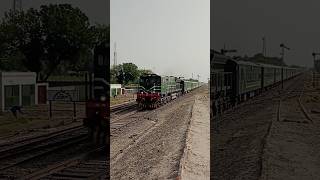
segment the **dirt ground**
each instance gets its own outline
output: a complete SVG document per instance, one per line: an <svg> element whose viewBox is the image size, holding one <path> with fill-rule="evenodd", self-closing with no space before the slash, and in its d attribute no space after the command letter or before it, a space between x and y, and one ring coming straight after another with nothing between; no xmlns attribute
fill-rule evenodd
<svg viewBox="0 0 320 180"><path fill-rule="evenodd" d="M281 109L282 113L281 117L285 118L286 122L280 121L274 121L270 130L270 135L268 136L264 155L263 167L265 167L261 179L275 179L273 180L288 179L296 180L305 179L319 179L320 175L320 125L320 120L318 116L312 114L311 111L316 111L319 107L319 102L311 101L320 97L318 91L312 87L311 74L309 74L305 77L304 88L303 87L304 92L301 97L303 105L313 121L308 120L301 111L297 103L295 103L289 100L290 105L285 103Z"/></svg>
<svg viewBox="0 0 320 180"><path fill-rule="evenodd" d="M319 94L310 84L311 77L309 73L307 76L302 76L287 82L285 85L288 89L285 91L289 92L291 88L294 84L301 84L297 92L303 89L303 83L305 80L304 93L301 97L301 102L312 119L312 121L308 120L301 110L299 105L297 96L283 100L280 107L280 119L277 118L279 97L275 96L274 92L273 98L257 97L254 99L261 99L264 101L254 101L260 103L248 103L224 115L220 119L216 124L212 138L214 142L213 153L213 170L212 168L213 179L261 179L265 180L302 179L319 179L320 175L320 127L318 109L319 105L317 99L320 99Z"/></svg>
<svg viewBox="0 0 320 180"><path fill-rule="evenodd" d="M123 95L119 95L116 97L110 97L110 104L111 106L124 103L126 102L135 101L136 99L136 94L125 94Z"/></svg>
<svg viewBox="0 0 320 180"><path fill-rule="evenodd" d="M195 99L195 93L207 93L207 88L203 89L199 89L175 100L174 101L155 110L147 112L139 112L124 119L112 122L111 129L111 179L174 179L178 176L179 167L183 152L184 152L187 128L188 128Z"/></svg>
<svg viewBox="0 0 320 180"><path fill-rule="evenodd" d="M186 145L185 151L180 165L181 169L181 180L210 180L210 117L209 98L209 94L204 95L196 95L195 102L193 108L192 115L188 132L187 136Z"/></svg>
<svg viewBox="0 0 320 180"><path fill-rule="evenodd" d="M23 136L45 131L49 131L57 128L72 124L77 124L81 123L85 113L84 104L78 103L76 105L76 119L73 118L73 103L52 103L52 115L50 119L49 112L49 105L41 105L30 107L26 107L22 108L22 114L19 113L16 119L10 111L2 112L0 115L0 140L5 139L10 137Z"/></svg>

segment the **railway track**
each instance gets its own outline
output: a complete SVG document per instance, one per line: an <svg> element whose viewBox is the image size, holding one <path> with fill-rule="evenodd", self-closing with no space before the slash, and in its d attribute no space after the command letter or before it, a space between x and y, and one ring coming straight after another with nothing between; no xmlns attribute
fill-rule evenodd
<svg viewBox="0 0 320 180"><path fill-rule="evenodd" d="M77 125L72 127L57 131L36 136L23 138L6 142L0 144L0 178L6 178L15 177L14 172L12 169L21 167L33 160L43 157L51 156L50 155L70 147L74 146L78 146L82 144L87 144L87 129L81 125ZM60 173L62 180L63 178L63 174L79 171L80 175L82 170L89 178L90 172L94 173L92 177L96 177L99 173L94 170L93 171L87 170L83 167L87 167L87 169L92 165L97 165L100 164L102 169L107 169L103 166L106 165L105 161L100 159L84 161L77 161L79 167L76 171L70 166L71 170L66 170ZM111 114L114 115L125 114L131 111L136 108L136 103L126 103L111 108ZM74 166L75 159L74 158L63 163L71 162ZM87 179L83 174L82 179ZM87 154L86 156L82 156L82 158L89 156ZM100 168L96 166L92 166L98 169ZM72 177L75 178L76 176Z"/></svg>
<svg viewBox="0 0 320 180"><path fill-rule="evenodd" d="M238 111L236 110L243 109L248 109L248 111L256 105L263 104L269 101L275 101L280 102L277 100L281 98L281 93L289 91L292 92L296 92L296 90L289 89L293 86L295 86L295 81L299 78L301 78L301 74L297 76L292 78L285 82L284 83L284 89L281 88L281 84L278 84L274 87L262 93L239 104L232 108L228 109L222 113L223 114L218 117L214 116L213 119L214 119L213 123L216 124L212 127L218 127L221 122L222 124L223 119L225 119L221 117L233 117L236 115L233 113ZM239 114L235 116L237 117Z"/></svg>
<svg viewBox="0 0 320 180"><path fill-rule="evenodd" d="M111 117L113 115L117 115L129 112L137 109L138 106L136 102L130 102L128 103L121 104L119 105L111 106L110 109L110 113Z"/></svg>
<svg viewBox="0 0 320 180"><path fill-rule="evenodd" d="M0 159L5 156L5 154L12 152L16 152L16 154L21 152L21 150L25 150L27 148L31 146L37 145L40 143L47 141L51 139L57 138L60 136L66 136L70 133L78 131L84 131L85 129L82 125L82 124L74 126L53 132L52 132L30 137L23 137L16 140L7 141L0 144ZM111 107L111 113L114 114L120 114L133 109L136 108L137 104L135 103L129 103L127 104L123 104L113 107Z"/></svg>
<svg viewBox="0 0 320 180"><path fill-rule="evenodd" d="M114 112L118 111L122 114L118 116L113 116L111 113L111 125L110 123L111 135L113 130L114 131L115 131L127 126L132 123L133 123L133 121L125 122L117 122L120 120L124 119L129 116L133 115L139 112L140 113L139 116L148 118L152 116L155 112L154 111L146 110L138 110L138 107L136 103L133 103L129 105L129 107L122 106L116 107L116 111ZM192 96L194 91L191 92L186 94L185 95L167 102L158 108L159 109L169 104L173 103L181 98L185 97ZM127 110L131 109L130 110L130 111ZM197 90L196 88L195 90ZM125 103L124 105L126 105ZM127 113L124 113L125 112Z"/></svg>
<svg viewBox="0 0 320 180"><path fill-rule="evenodd" d="M36 160L54 153L62 151L68 148L81 145L87 143L87 135L86 131L75 131L59 136L55 136L55 138L50 138L37 144L29 143L33 145L22 145L24 147L12 148L16 150L6 151L0 155L0 178L4 178L15 177L15 173L13 169L21 167L25 165L34 160Z"/></svg>
<svg viewBox="0 0 320 180"><path fill-rule="evenodd" d="M96 148L89 152L84 153L78 156L68 160L54 164L48 167L35 172L23 178L24 179L57 179L61 180L63 179L67 180L71 179L75 180L76 179L90 179L94 180L99 179L105 179L107 176L107 158L106 153L107 146L101 146Z"/></svg>
<svg viewBox="0 0 320 180"><path fill-rule="evenodd" d="M280 95L278 107L277 117L277 121L287 122L306 123L313 123L313 121L303 104L302 105L301 98L302 98L304 93L305 93L304 84L306 80L305 75L304 76L301 80L294 84L294 85L289 91L281 93Z"/></svg>
<svg viewBox="0 0 320 180"><path fill-rule="evenodd" d="M289 89L287 88L293 86L291 85L294 81L294 79L300 78L301 74L300 74L285 81L284 82L284 90L281 88L281 82L277 83L276 85L272 87L267 90L263 90L263 92L259 94L254 96L255 97L250 98L245 101L241 102L234 107L231 106L224 111L222 113L220 116L225 114L229 114L237 109L244 108L247 106L251 106L253 104L259 104L265 102L263 101L273 100L280 97L280 94L282 91L287 90ZM218 117L214 116L213 119L215 119L219 121L220 117Z"/></svg>
<svg viewBox="0 0 320 180"><path fill-rule="evenodd" d="M124 154L126 154L124 152L129 150L131 147L142 139L147 135L158 125L157 120L153 120L153 116L159 112L157 111L161 111L162 108L166 108L169 104L173 103L178 100L181 100L182 98L186 98L194 95L194 91L191 92L179 98L172 100L161 106L155 110L152 111L148 110L140 111L138 115L137 116L147 119L154 122L153 124L149 126L145 129L138 135L130 137L132 139L131 143L127 144L121 151L117 152L110 157L111 158L111 162L115 162ZM125 120L124 122L117 123L111 123L110 126L111 131L111 135L117 131L131 124L136 122L135 120L131 120L129 121ZM197 91L199 90L198 88Z"/></svg>

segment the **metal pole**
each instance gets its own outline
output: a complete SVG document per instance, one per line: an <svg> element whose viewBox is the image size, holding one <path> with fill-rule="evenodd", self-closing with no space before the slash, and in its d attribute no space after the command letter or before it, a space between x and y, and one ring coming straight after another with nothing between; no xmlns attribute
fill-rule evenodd
<svg viewBox="0 0 320 180"><path fill-rule="evenodd" d="M315 87L315 68L316 70L315 65L315 55L316 57L315 53L314 55L313 58L314 56L313 63L314 61L313 72L313 87Z"/></svg>
<svg viewBox="0 0 320 180"><path fill-rule="evenodd" d="M89 94L90 100L93 96L92 95L92 87L93 89L92 82L93 84L92 79L92 73L90 73L89 76Z"/></svg>
<svg viewBox="0 0 320 180"><path fill-rule="evenodd" d="M86 71L85 76L85 100L88 101L88 74Z"/></svg>
<svg viewBox="0 0 320 180"><path fill-rule="evenodd" d="M74 122L76 118L76 103L77 102L73 101L73 118Z"/></svg>
<svg viewBox="0 0 320 180"><path fill-rule="evenodd" d="M282 90L283 88L283 63L282 65L281 73L282 83ZM282 61L284 64L284 46L282 46Z"/></svg>
<svg viewBox="0 0 320 180"><path fill-rule="evenodd" d="M53 101L49 100L49 117L51 120L52 116L52 102Z"/></svg>

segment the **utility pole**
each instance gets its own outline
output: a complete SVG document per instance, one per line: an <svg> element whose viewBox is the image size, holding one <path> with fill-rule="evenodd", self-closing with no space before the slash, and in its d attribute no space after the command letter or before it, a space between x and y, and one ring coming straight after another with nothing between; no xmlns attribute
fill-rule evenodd
<svg viewBox="0 0 320 180"><path fill-rule="evenodd" d="M262 41L262 52L263 56L267 57L266 56L266 40L265 36L263 36Z"/></svg>
<svg viewBox="0 0 320 180"><path fill-rule="evenodd" d="M114 67L116 67L117 63L117 54L116 45L116 41L114 44Z"/></svg>
<svg viewBox="0 0 320 180"><path fill-rule="evenodd" d="M280 45L282 51L281 54L281 58L283 63L284 63L284 54L285 50L284 52L285 48L286 50L290 50L290 48L286 46L282 43ZM281 73L282 83L282 90L283 88L283 64L282 65Z"/></svg>
<svg viewBox="0 0 320 180"><path fill-rule="evenodd" d="M14 12L19 11L23 10L22 9L22 0L13 0L13 10Z"/></svg>

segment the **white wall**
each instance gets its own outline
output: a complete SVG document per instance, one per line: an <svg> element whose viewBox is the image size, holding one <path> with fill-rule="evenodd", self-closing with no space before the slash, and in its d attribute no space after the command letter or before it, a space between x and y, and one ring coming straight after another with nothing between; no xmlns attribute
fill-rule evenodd
<svg viewBox="0 0 320 180"><path fill-rule="evenodd" d="M22 98L21 85L35 85L35 90L36 88L36 73L32 72L1 72L1 108L3 112L4 110L5 102L4 91L4 87L10 85L19 85L19 86L20 106L22 102ZM38 96L37 91L35 91L35 98ZM36 98L35 100L35 104L37 102Z"/></svg>

